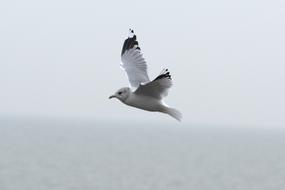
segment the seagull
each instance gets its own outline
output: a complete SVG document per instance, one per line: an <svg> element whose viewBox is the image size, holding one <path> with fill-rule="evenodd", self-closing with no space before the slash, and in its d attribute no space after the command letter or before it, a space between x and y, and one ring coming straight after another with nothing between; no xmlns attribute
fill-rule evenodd
<svg viewBox="0 0 285 190"><path fill-rule="evenodd" d="M162 70L162 71L154 80L150 81L147 71L147 65L145 60L142 55L141 50L138 43L137 38L132 29L130 29L130 33L128 37L124 42L121 53L121 68L126 72L129 82L130 87L124 87L118 90L115 94L110 96L109 99L116 98L126 105L130 106L144 110L154 112L159 112L167 114L179 121L182 119L182 114L177 110L166 105L162 99L167 96L169 88L172 86L172 81L170 73L167 68Z"/></svg>

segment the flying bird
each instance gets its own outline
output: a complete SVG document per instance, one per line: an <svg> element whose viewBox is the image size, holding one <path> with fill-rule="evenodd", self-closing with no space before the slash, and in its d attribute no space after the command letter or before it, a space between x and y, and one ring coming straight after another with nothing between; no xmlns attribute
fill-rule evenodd
<svg viewBox="0 0 285 190"><path fill-rule="evenodd" d="M118 90L115 94L110 96L109 99L113 98L117 98L123 103L127 105L148 111L165 113L173 117L179 121L182 119L182 114L177 110L166 105L162 99L167 96L169 88L172 86L172 79L170 73L168 69L164 69L154 80L150 81L147 71L147 65L145 59L144 59L135 34L133 30L130 29L130 34L124 42L121 53L121 67L126 73L129 81L130 87L124 87Z"/></svg>

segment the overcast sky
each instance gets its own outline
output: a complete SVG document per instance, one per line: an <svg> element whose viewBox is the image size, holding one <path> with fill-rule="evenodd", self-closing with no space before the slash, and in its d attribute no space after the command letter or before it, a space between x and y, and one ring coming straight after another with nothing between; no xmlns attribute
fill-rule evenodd
<svg viewBox="0 0 285 190"><path fill-rule="evenodd" d="M33 1L32 0L0 1L0 116L28 116L82 118L101 120L111 120L168 122L176 123L174 119L162 114L154 114L128 107L115 100L109 100L108 96L121 87L129 85L124 72L119 68L121 47L130 27L135 30L142 50L149 67L150 78L154 78L164 68L170 68L174 85L165 101L170 105L177 108L185 115L182 122L192 124L285 127L285 21L285 1L256 1L251 0L229 1L224 0L180 1L97 1L92 0L72 1L68 0Z"/></svg>

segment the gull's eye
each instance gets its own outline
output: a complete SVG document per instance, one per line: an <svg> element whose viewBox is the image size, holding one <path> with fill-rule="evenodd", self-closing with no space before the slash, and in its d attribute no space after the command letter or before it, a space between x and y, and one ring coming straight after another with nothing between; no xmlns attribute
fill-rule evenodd
<svg viewBox="0 0 285 190"><path fill-rule="evenodd" d="M123 92L118 92L119 95L123 94L121 93Z"/></svg>

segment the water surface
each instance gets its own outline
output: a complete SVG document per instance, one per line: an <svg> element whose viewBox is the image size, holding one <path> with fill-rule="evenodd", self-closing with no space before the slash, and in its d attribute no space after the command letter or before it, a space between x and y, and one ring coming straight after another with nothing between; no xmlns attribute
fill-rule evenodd
<svg viewBox="0 0 285 190"><path fill-rule="evenodd" d="M242 190L281 190L285 188L285 133L277 130L218 128L187 126L178 127L161 125L144 126L138 123L131 125L124 123L90 122L68 122L52 120L0 120L0 190L7 190L107 190L131 189L142 190L170 190L175 189L180 190L227 190L231 189Z"/></svg>

